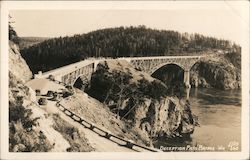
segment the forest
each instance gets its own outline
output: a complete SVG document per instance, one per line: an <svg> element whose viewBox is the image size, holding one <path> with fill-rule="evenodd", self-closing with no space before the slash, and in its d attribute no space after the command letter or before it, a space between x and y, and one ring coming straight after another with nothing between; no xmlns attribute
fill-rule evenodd
<svg viewBox="0 0 250 160"><path fill-rule="evenodd" d="M180 33L175 31L151 29L144 26L132 27L122 27L102 29L90 32L85 34L55 38L49 39L42 42L21 50L21 53L30 67L33 73L37 73L39 71L47 71L53 69L85 59L89 57L118 57L141 56L186 55L203 54L207 51L216 50L227 50L232 51L239 50L239 46L227 40L219 39L212 37L205 36L196 33L192 34L184 33Z"/></svg>

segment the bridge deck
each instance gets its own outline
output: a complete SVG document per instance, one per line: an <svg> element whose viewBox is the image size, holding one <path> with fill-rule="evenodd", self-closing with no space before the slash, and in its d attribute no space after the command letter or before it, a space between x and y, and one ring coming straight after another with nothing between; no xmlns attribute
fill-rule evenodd
<svg viewBox="0 0 250 160"><path fill-rule="evenodd" d="M52 74L55 76L58 75L62 74L66 74L72 72L72 70L77 70L75 69L80 68L91 64L95 62L94 60L85 60L83 61L82 61L71 64L65 66L52 70L43 73L43 77L47 77Z"/></svg>
<svg viewBox="0 0 250 160"><path fill-rule="evenodd" d="M91 58L78 62L68 65L62 67L46 72L43 73L44 76L48 76L53 73L53 75L66 74L67 72L71 72L71 71L76 69L77 68L83 67L90 64L95 62L96 61L100 61L104 60L113 59L113 58L108 57L106 58ZM121 57L116 59L121 60L145 60L150 59L148 60L161 59L171 59L182 58L187 59L192 58L190 59L196 58L200 58L205 56L153 56L151 57Z"/></svg>
<svg viewBox="0 0 250 160"><path fill-rule="evenodd" d="M114 59L115 58L105 57L107 58L101 57L99 58L89 58L85 60L71 64L46 72L42 73L42 75L35 75L35 77L44 78L46 78L50 76L48 75L59 76L68 74L77 69L85 67L91 64L93 64L93 69L95 69L95 65L102 61L110 59ZM202 55L200 56L193 55L191 56L161 56L143 57L123 57L117 58L115 59L121 60L125 60L129 62L137 60L152 60L163 59L161 60L168 59L199 59L205 56Z"/></svg>

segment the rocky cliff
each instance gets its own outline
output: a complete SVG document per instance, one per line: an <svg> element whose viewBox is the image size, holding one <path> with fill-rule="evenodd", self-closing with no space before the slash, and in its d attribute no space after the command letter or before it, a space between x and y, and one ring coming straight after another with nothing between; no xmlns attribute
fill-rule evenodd
<svg viewBox="0 0 250 160"><path fill-rule="evenodd" d="M19 46L13 42L11 41L9 41L9 72L11 72L15 77L19 77L19 79L23 82L25 82L32 78L32 72L31 72L29 67L26 62L22 57L19 50Z"/></svg>
<svg viewBox="0 0 250 160"><path fill-rule="evenodd" d="M150 75L136 70L125 61L109 60L98 65L97 70L92 77L91 84L91 88L86 92L107 105L110 110L120 119L127 123L133 128L138 128L150 137L171 137L187 135L191 134L194 130L195 125L197 121L195 117L191 112L189 104L174 97L169 97L167 90L168 87L160 81L151 77Z"/></svg>
<svg viewBox="0 0 250 160"><path fill-rule="evenodd" d="M203 60L200 62L196 64L193 67L191 71L191 85L197 87L214 88L226 90L229 89L240 89L241 87L241 77L240 54L226 54Z"/></svg>
<svg viewBox="0 0 250 160"><path fill-rule="evenodd" d="M9 41L9 150L10 152L37 151L42 151L44 152L52 149L52 145L38 126L38 121L41 117L34 116L32 108L37 106L31 102L36 101L34 93L31 89L27 87L24 83L29 80L32 76L31 72L25 61L20 54L18 45L11 41Z"/></svg>
<svg viewBox="0 0 250 160"><path fill-rule="evenodd" d="M50 115L37 104L37 100L34 91L24 84L33 76L31 72L25 61L20 54L18 46L10 40L9 45L9 152L45 152L52 151L56 152L69 151L91 151L94 149L88 144L88 140L84 137L84 133L80 132L77 128L72 127L68 122L64 121L59 117L55 115Z"/></svg>

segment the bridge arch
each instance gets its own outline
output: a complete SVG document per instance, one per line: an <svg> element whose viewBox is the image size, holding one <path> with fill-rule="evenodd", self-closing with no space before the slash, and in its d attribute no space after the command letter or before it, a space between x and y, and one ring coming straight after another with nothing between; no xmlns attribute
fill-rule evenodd
<svg viewBox="0 0 250 160"><path fill-rule="evenodd" d="M199 58L195 58L197 59L192 59L189 61L171 61L163 63L158 64L151 67L150 66L150 70L147 72L151 75L152 75L160 69L164 67L164 66L171 65L175 65L182 69L184 71L183 76L183 82L186 87L189 88L191 87L190 82L190 71L193 67L193 66L199 62L200 62L201 59Z"/></svg>
<svg viewBox="0 0 250 160"><path fill-rule="evenodd" d="M85 74L81 74L78 76L73 80L71 85L79 89L84 91L84 89L90 85L90 81L91 77L87 77Z"/></svg>
<svg viewBox="0 0 250 160"><path fill-rule="evenodd" d="M166 63L168 64L163 65L152 73L151 76L160 80L169 85L171 85L170 84L174 86L178 85L178 86L182 84L184 80L184 72L185 72L184 68L174 63Z"/></svg>
<svg viewBox="0 0 250 160"><path fill-rule="evenodd" d="M190 69L190 76L191 74L190 80L190 84L191 86L196 88L197 87L199 86L199 82L200 78L199 79L199 74L205 74L201 72L205 72L204 71L202 68L201 62L200 60L196 62L195 62L191 68ZM197 74L196 72L198 72L198 76Z"/></svg>
<svg viewBox="0 0 250 160"><path fill-rule="evenodd" d="M151 70L149 72L150 75L154 74L156 71L165 66L170 65L175 65L179 67L185 71L186 70L184 65L181 64L176 62L169 62L167 63L163 63L151 68Z"/></svg>

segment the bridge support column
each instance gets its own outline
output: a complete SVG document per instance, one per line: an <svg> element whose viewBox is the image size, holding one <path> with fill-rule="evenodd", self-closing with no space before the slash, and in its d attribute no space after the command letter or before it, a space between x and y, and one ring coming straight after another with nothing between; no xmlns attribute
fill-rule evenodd
<svg viewBox="0 0 250 160"><path fill-rule="evenodd" d="M184 73L184 84L186 88L186 99L189 100L189 96L191 87L190 82L190 70L185 70Z"/></svg>
<svg viewBox="0 0 250 160"><path fill-rule="evenodd" d="M185 70L184 73L184 84L186 88L191 88L190 81L190 70Z"/></svg>
<svg viewBox="0 0 250 160"><path fill-rule="evenodd" d="M95 61L94 64L94 69L93 67L94 73L96 71L97 67L97 66L99 63L99 61Z"/></svg>
<svg viewBox="0 0 250 160"><path fill-rule="evenodd" d="M37 78L42 78L42 71L39 71L37 75L36 73L34 76L35 80Z"/></svg>

